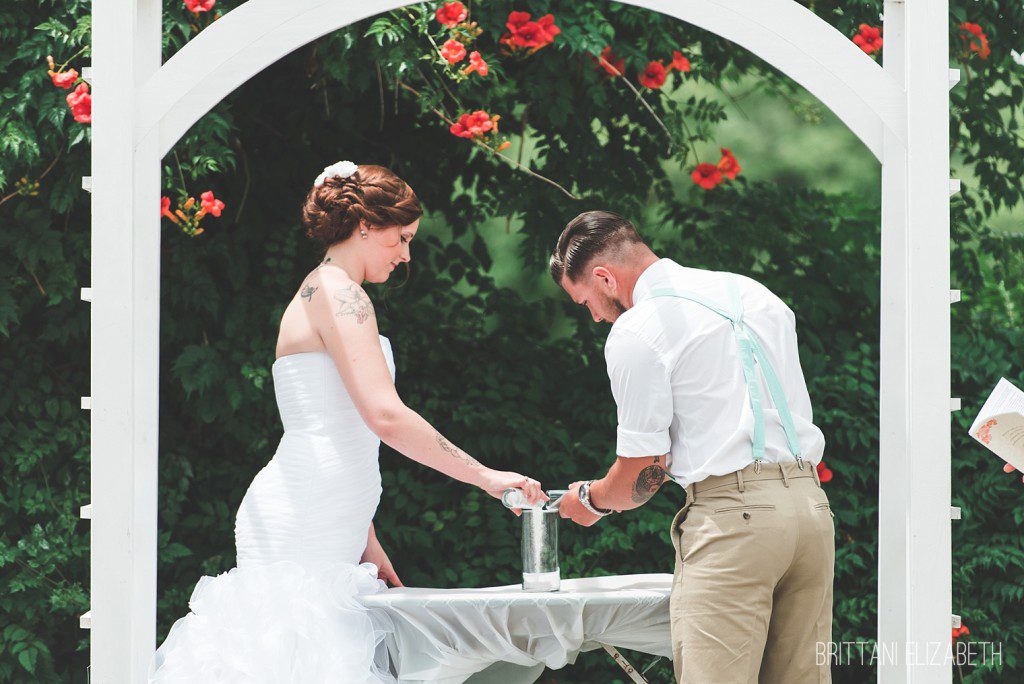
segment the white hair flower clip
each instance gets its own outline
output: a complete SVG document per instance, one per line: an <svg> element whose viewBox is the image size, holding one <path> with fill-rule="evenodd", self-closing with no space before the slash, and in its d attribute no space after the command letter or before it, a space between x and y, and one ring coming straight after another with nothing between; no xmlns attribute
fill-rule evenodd
<svg viewBox="0 0 1024 684"><path fill-rule="evenodd" d="M326 179L332 177L347 178L356 172L358 168L356 164L347 160L338 162L324 168L323 172L315 179L314 186L318 187L322 186Z"/></svg>

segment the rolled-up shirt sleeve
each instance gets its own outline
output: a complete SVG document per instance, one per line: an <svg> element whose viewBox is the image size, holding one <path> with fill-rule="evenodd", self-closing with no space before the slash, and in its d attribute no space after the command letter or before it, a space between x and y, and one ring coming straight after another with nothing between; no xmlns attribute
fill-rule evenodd
<svg viewBox="0 0 1024 684"><path fill-rule="evenodd" d="M668 454L671 448L670 427L674 414L669 374L659 354L645 341L629 330L613 330L605 344L605 357L613 395L617 406L617 455L623 457L641 457Z"/></svg>

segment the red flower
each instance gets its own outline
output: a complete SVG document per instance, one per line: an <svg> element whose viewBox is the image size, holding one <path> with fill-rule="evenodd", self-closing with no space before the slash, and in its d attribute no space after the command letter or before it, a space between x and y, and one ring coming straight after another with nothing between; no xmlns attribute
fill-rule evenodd
<svg viewBox="0 0 1024 684"><path fill-rule="evenodd" d="M870 54L879 50L882 48L883 42L881 35L881 29L877 27L873 27L866 24L860 24L859 31L853 38L853 42L861 48L865 53Z"/></svg>
<svg viewBox="0 0 1024 684"><path fill-rule="evenodd" d="M694 183L706 190L710 190L724 181L721 170L715 165L707 162L698 165L691 175Z"/></svg>
<svg viewBox="0 0 1024 684"><path fill-rule="evenodd" d="M211 10L215 4L216 0L184 0L184 4L188 10L196 14L197 14Z"/></svg>
<svg viewBox="0 0 1024 684"><path fill-rule="evenodd" d="M222 201L215 198L213 192L209 190L201 194L201 204L202 208L200 214L204 215L208 213L216 217L220 217L225 205Z"/></svg>
<svg viewBox="0 0 1024 684"><path fill-rule="evenodd" d="M977 54L982 59L987 59L991 52L989 46L988 40L981 27L977 23L964 22L960 24L960 28L978 39L977 43L973 40L969 40L965 35L964 40L969 42L969 49Z"/></svg>
<svg viewBox="0 0 1024 684"><path fill-rule="evenodd" d="M530 22L531 18L531 14L527 12L513 11L508 16L506 25L510 32L514 33L518 31L521 27Z"/></svg>
<svg viewBox="0 0 1024 684"><path fill-rule="evenodd" d="M509 14L506 24L508 31L501 37L500 42L513 49L533 46L540 27L535 22L531 22L531 13L514 11Z"/></svg>
<svg viewBox="0 0 1024 684"><path fill-rule="evenodd" d="M612 76L620 76L624 74L625 66L625 59L617 56L612 50L610 46L606 46L602 51L599 58L595 58L591 54L590 57L597 65L594 69L602 69Z"/></svg>
<svg viewBox="0 0 1024 684"><path fill-rule="evenodd" d="M561 32L560 28L555 25L552 14L547 14L536 21L541 30L541 37L545 44L549 44L553 42L555 37Z"/></svg>
<svg viewBox="0 0 1024 684"><path fill-rule="evenodd" d="M170 210L171 201L169 197L163 196L161 199L161 210L160 212L161 216L165 216L177 224L177 218Z"/></svg>
<svg viewBox="0 0 1024 684"><path fill-rule="evenodd" d="M683 55L680 51L677 50L673 52L673 58L669 69L676 69L683 72L691 72L691 64L689 59Z"/></svg>
<svg viewBox="0 0 1024 684"><path fill-rule="evenodd" d="M458 121L450 126L450 130L453 135L466 138L481 137L486 133L493 129L498 118L497 116L491 117L483 109L478 111L461 115Z"/></svg>
<svg viewBox="0 0 1024 684"><path fill-rule="evenodd" d="M956 628L952 628L952 639L957 639L958 637L970 635L970 632L966 625L962 623L960 627Z"/></svg>
<svg viewBox="0 0 1024 684"><path fill-rule="evenodd" d="M66 97L66 101L70 108L75 121L81 123L91 123L91 98L88 85L83 82L78 85L73 92L69 93Z"/></svg>
<svg viewBox="0 0 1024 684"><path fill-rule="evenodd" d="M468 75L469 74L475 72L482 76L487 76L489 72L488 66L485 60L484 61L478 51L473 51L469 57L469 65L463 69L463 73Z"/></svg>
<svg viewBox="0 0 1024 684"><path fill-rule="evenodd" d="M717 165L717 167L724 175L730 179L735 179L741 170L741 168L736 159L728 148L720 148L722 156Z"/></svg>
<svg viewBox="0 0 1024 684"><path fill-rule="evenodd" d="M506 25L508 30L499 41L513 50L523 48L536 50L553 42L555 36L560 33L560 29L554 23L553 15L549 14L535 21L531 21L531 15L526 12L513 11L509 15Z"/></svg>
<svg viewBox="0 0 1024 684"><path fill-rule="evenodd" d="M449 64L454 64L462 60L466 55L466 50L464 45L460 42L454 39L450 39L444 43L441 52L441 56L449 62Z"/></svg>
<svg viewBox="0 0 1024 684"><path fill-rule="evenodd" d="M468 15L467 9L462 2L448 2L436 10L436 19L443 25L451 28L464 21Z"/></svg>
<svg viewBox="0 0 1024 684"><path fill-rule="evenodd" d="M660 89L666 81L667 75L667 71L664 65L658 61L650 61L647 65L643 72L639 74L639 82L646 87L653 89Z"/></svg>
<svg viewBox="0 0 1024 684"><path fill-rule="evenodd" d="M511 37L511 42L514 47L529 48L541 48L544 44L542 31L539 25L535 22L527 22L516 32Z"/></svg>
<svg viewBox="0 0 1024 684"><path fill-rule="evenodd" d="M64 89L70 89L78 78L79 76L78 72L73 69L61 72L48 71L54 86Z"/></svg>
<svg viewBox="0 0 1024 684"><path fill-rule="evenodd" d="M833 472L825 465L824 460L820 460L816 467L820 483L828 483L833 477Z"/></svg>

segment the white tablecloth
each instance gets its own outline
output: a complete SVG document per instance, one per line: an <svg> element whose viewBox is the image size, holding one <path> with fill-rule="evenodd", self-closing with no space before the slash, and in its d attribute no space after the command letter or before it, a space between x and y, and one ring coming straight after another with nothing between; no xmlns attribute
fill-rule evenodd
<svg viewBox="0 0 1024 684"><path fill-rule="evenodd" d="M514 684L535 682L546 667L556 669L573 662L579 653L608 645L671 657L669 599L672 578L671 574L645 574L594 578L562 579L560 592L540 593L523 592L519 585L480 589L399 588L360 598L370 608L385 611L395 624L395 634L388 639L387 646L400 682L435 682L457 684L467 681Z"/></svg>

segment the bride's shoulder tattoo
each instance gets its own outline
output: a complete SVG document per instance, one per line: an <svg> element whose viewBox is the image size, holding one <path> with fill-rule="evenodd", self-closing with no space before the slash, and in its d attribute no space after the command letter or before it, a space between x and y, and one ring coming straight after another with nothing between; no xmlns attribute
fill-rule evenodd
<svg viewBox="0 0 1024 684"><path fill-rule="evenodd" d="M311 302L313 294L318 290L318 287L308 284L307 283L300 293L300 297L307 300L307 303Z"/></svg>
<svg viewBox="0 0 1024 684"><path fill-rule="evenodd" d="M347 286L334 291L333 298L337 304L336 317L353 316L358 324L362 324L374 315L372 303L364 291L355 283L351 283Z"/></svg>

